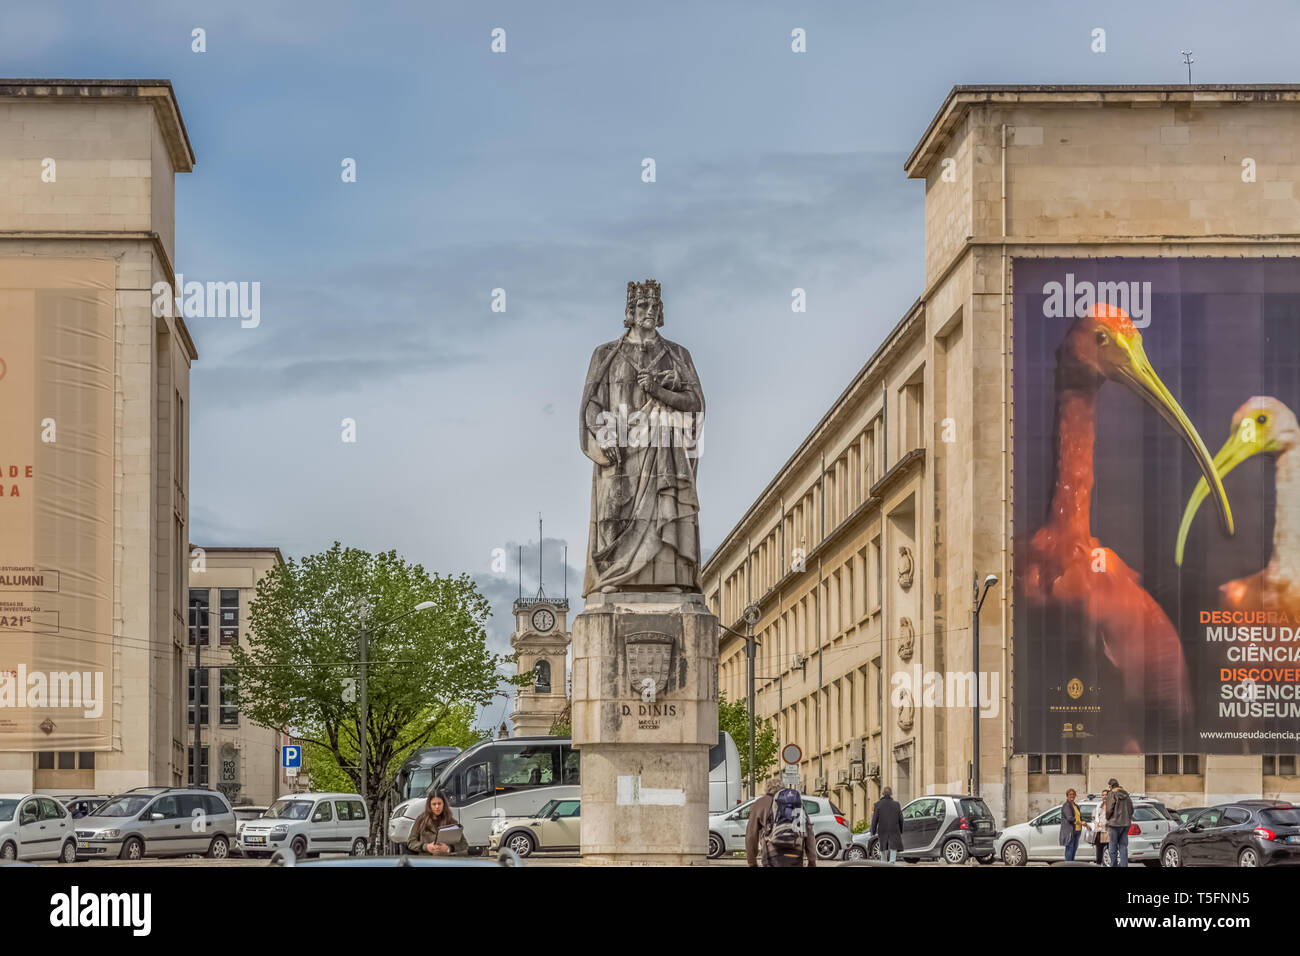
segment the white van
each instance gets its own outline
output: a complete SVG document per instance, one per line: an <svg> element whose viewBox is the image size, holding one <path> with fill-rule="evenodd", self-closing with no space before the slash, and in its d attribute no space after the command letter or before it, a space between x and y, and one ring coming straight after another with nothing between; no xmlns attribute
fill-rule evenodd
<svg viewBox="0 0 1300 956"><path fill-rule="evenodd" d="M364 802L358 793L300 793L286 795L276 800L262 816L245 822L238 836L238 848L245 857L270 856L276 849L289 848L299 860L325 852L346 853L356 856L364 854L367 846L369 823Z"/></svg>

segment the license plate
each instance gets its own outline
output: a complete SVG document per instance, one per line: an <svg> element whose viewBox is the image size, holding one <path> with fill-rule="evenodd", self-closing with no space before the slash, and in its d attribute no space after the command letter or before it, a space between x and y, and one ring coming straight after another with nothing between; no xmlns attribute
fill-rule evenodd
<svg viewBox="0 0 1300 956"><path fill-rule="evenodd" d="M255 844L265 844L265 837L261 836L244 836L244 843Z"/></svg>
<svg viewBox="0 0 1300 956"><path fill-rule="evenodd" d="M78 841L77 846L81 849L89 849L90 845L89 841Z"/></svg>

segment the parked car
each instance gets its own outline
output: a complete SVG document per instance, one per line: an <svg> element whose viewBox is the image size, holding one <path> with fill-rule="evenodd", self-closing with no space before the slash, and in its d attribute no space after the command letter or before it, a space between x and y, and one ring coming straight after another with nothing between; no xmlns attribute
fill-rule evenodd
<svg viewBox="0 0 1300 956"><path fill-rule="evenodd" d="M1247 867L1300 864L1300 809L1279 801L1252 801L1241 801L1205 808L1165 836L1160 848L1160 862L1167 867L1194 866L1236 866Z"/></svg>
<svg viewBox="0 0 1300 956"><path fill-rule="evenodd" d="M141 787L114 797L84 818L76 820L76 854L78 859L114 856L124 859L202 854L214 858L227 858L235 832L235 816L223 794L203 788L161 787Z"/></svg>
<svg viewBox="0 0 1300 956"><path fill-rule="evenodd" d="M300 793L284 796L274 802L262 816L245 822L239 834L238 847L241 853L248 857L268 856L278 849L288 848L298 860L325 852L339 852L361 857L366 851L369 827L365 804L358 793Z"/></svg>
<svg viewBox="0 0 1300 956"><path fill-rule="evenodd" d="M1027 822L1007 827L994 842L994 852L1006 865L1019 866L1031 861L1055 862L1064 860L1064 848L1058 843L1062 809L1058 804ZM1177 818L1158 801L1134 796L1134 819L1129 831L1128 858L1130 862L1140 862L1150 866L1159 866L1160 844L1166 834L1177 825ZM1086 823L1093 820L1101 798L1091 796L1078 803L1081 817ZM1084 842L1082 836L1075 859L1083 860L1095 852L1093 845ZM1110 855L1108 851L1103 857L1103 865L1110 866Z"/></svg>
<svg viewBox="0 0 1300 956"><path fill-rule="evenodd" d="M505 846L523 858L542 851L575 851L580 849L580 800L575 799L548 800L535 814L526 817L504 818L495 825L489 840L488 852L495 855Z"/></svg>
<svg viewBox="0 0 1300 956"><path fill-rule="evenodd" d="M21 860L56 859L62 862L73 862L76 858L74 822L67 808L51 797L29 794L0 794L0 863Z"/></svg>
<svg viewBox="0 0 1300 956"><path fill-rule="evenodd" d="M897 857L908 862L937 859L953 864L962 864L972 857L982 864L992 863L996 857L994 845L997 833L993 815L982 798L968 795L928 795L911 801L902 807L901 834L903 848ZM870 859L883 859L876 839L870 837L866 844L867 854Z"/></svg>
<svg viewBox="0 0 1300 956"><path fill-rule="evenodd" d="M803 807L812 825L816 851L820 859L837 859L852 839L851 829L841 811L826 797L803 795ZM715 859L729 852L744 851L746 830L750 811L757 798L753 798L733 810L710 814L708 852L709 859Z"/></svg>
<svg viewBox="0 0 1300 956"><path fill-rule="evenodd" d="M239 838L245 825L248 821L262 817L269 807L258 805L242 805L233 807L236 823L235 843L232 849L241 855L243 851L239 849Z"/></svg>
<svg viewBox="0 0 1300 956"><path fill-rule="evenodd" d="M112 798L111 795L62 795L55 798L66 807L75 820L89 814Z"/></svg>

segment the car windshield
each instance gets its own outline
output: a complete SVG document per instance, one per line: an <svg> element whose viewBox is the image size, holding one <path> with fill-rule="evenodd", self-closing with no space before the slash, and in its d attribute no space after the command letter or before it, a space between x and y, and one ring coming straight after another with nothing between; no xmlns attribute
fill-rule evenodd
<svg viewBox="0 0 1300 956"><path fill-rule="evenodd" d="M1260 811L1261 820L1267 824L1274 826L1300 826L1300 810L1289 807L1285 808L1270 808Z"/></svg>
<svg viewBox="0 0 1300 956"><path fill-rule="evenodd" d="M263 815L268 818L273 818L297 820L304 820L308 818L312 805L312 801L306 800L277 800Z"/></svg>
<svg viewBox="0 0 1300 956"><path fill-rule="evenodd" d="M0 799L0 821L12 820L19 801L15 799Z"/></svg>
<svg viewBox="0 0 1300 956"><path fill-rule="evenodd" d="M962 815L978 820L992 820L992 815L989 809L982 799L971 799L965 798L960 801Z"/></svg>
<svg viewBox="0 0 1300 956"><path fill-rule="evenodd" d="M266 811L259 809L248 809L234 808L233 813L237 819L252 819L260 817L264 815Z"/></svg>
<svg viewBox="0 0 1300 956"><path fill-rule="evenodd" d="M125 817L134 816L143 810L148 803L154 798L150 795L130 795L120 797L110 800L90 813L91 816L115 817Z"/></svg>

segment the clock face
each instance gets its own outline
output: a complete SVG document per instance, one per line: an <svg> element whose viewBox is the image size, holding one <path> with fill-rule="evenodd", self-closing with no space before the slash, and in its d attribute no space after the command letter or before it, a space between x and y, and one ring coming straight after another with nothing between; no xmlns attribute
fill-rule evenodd
<svg viewBox="0 0 1300 956"><path fill-rule="evenodd" d="M548 631L555 625L555 618L552 612L544 607L534 612L531 619L532 625L535 630L542 632Z"/></svg>

